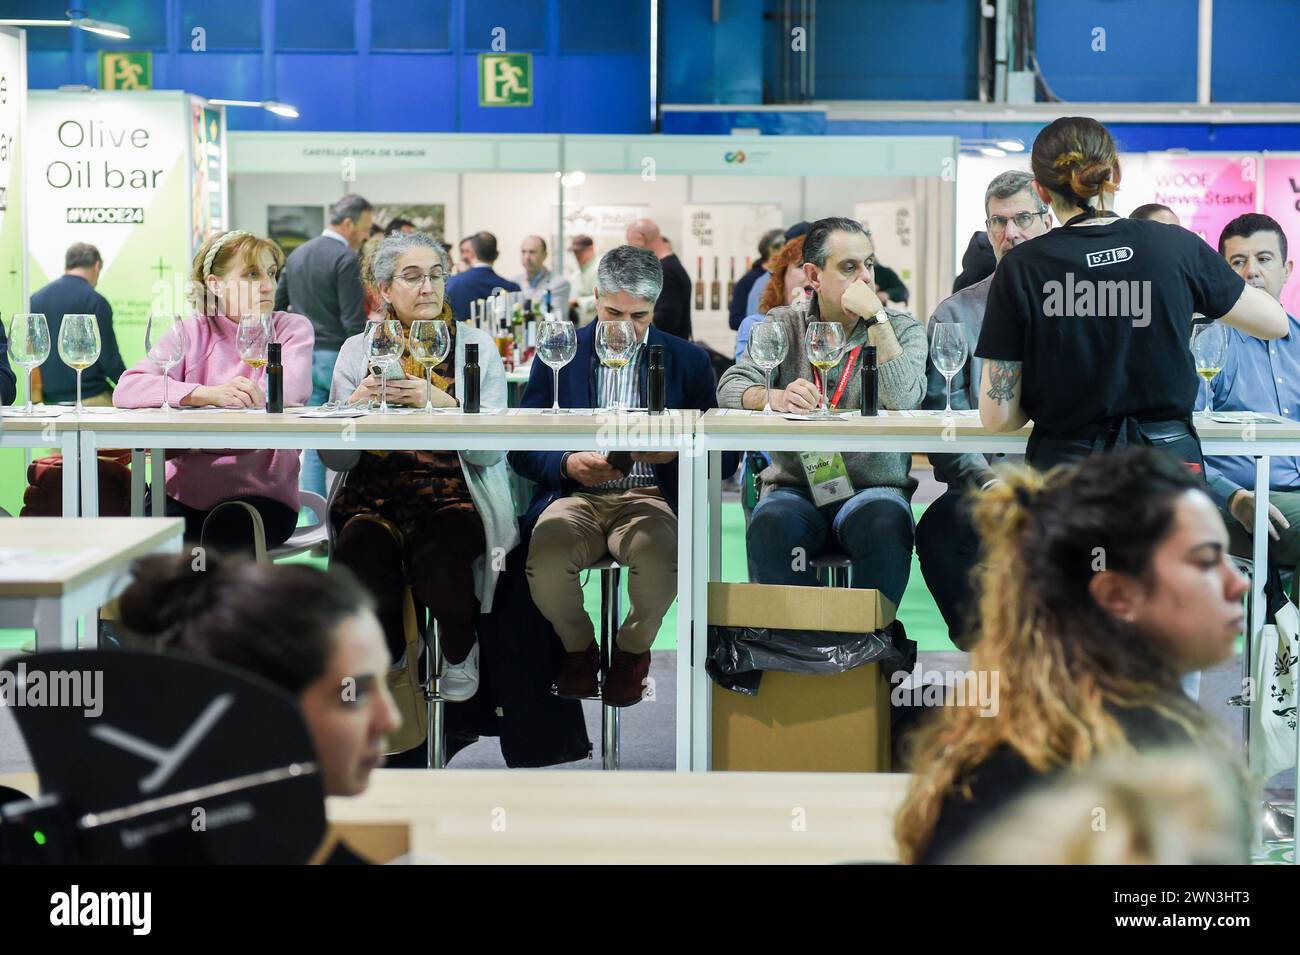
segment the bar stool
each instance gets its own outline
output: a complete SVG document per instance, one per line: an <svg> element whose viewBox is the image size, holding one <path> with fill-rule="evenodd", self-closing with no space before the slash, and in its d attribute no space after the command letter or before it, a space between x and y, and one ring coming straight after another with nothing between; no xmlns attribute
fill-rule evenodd
<svg viewBox="0 0 1300 955"><path fill-rule="evenodd" d="M601 612L599 641L602 673L608 673L611 664L615 639L621 619L620 606L621 567L611 555L606 555L587 566L584 570L599 570L601 575ZM621 760L620 743L620 708L602 704L602 769L607 770L619 770ZM589 698L600 700L599 696Z"/></svg>
<svg viewBox="0 0 1300 955"><path fill-rule="evenodd" d="M810 560L809 565L818 575L819 584L824 582L828 586L834 588L849 588L851 584L851 559L843 553L829 550Z"/></svg>
<svg viewBox="0 0 1300 955"><path fill-rule="evenodd" d="M423 690L426 703L426 768L444 769L446 765L445 702L440 693L441 665L442 660L439 623L430 614L430 622L425 634L426 647Z"/></svg>
<svg viewBox="0 0 1300 955"><path fill-rule="evenodd" d="M425 667L424 693L427 709L426 762L428 768L446 768L445 701L440 694L441 660L440 633L438 623L433 619L425 635L427 649ZM600 643L602 672L608 672L611 663L614 641L621 618L620 607L621 565L607 554L583 570L598 570L601 575L601 600ZM620 709L602 704L602 769L617 770L620 765ZM600 701L600 695L586 698Z"/></svg>
<svg viewBox="0 0 1300 955"><path fill-rule="evenodd" d="M584 571L598 570L601 575L601 608L599 642L602 673L608 673L611 664L615 639L621 619L620 594L622 568L609 553L584 567ZM618 770L621 762L620 737L621 725L619 708L602 703L602 719L601 734L602 766L603 770ZM599 701L603 698L599 694L584 699Z"/></svg>

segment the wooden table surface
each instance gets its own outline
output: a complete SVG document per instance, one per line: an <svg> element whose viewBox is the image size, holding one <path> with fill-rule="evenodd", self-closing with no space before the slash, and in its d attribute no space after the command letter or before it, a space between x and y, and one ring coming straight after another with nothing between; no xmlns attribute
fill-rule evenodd
<svg viewBox="0 0 1300 955"><path fill-rule="evenodd" d="M615 772L536 770L381 770L373 773L370 789L359 797L327 800L331 822L402 823L410 826L410 849L419 859L459 864L506 863L835 863L853 861L896 862L893 821L910 779L904 774Z"/></svg>
<svg viewBox="0 0 1300 955"><path fill-rule="evenodd" d="M610 772L538 770L378 770L362 796L327 800L328 817L346 833L353 826L408 830L412 860L456 864L711 864L821 864L898 861L892 824L911 777L903 774ZM0 783L36 795L35 774L0 774Z"/></svg>
<svg viewBox="0 0 1300 955"><path fill-rule="evenodd" d="M49 518L25 517L17 519L0 519L0 550L13 548L48 553L78 554L77 558L47 573L35 573L17 578L7 572L0 576L0 597L44 597L59 596L95 577L121 569L125 570L134 558L156 551L167 539L180 537L184 522L179 518Z"/></svg>

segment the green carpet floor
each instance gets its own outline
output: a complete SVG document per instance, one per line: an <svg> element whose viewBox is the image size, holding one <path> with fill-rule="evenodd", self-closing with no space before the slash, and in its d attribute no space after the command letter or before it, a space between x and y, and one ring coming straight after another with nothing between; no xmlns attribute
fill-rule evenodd
<svg viewBox="0 0 1300 955"><path fill-rule="evenodd" d="M946 627L930 594L926 588L914 554L910 579L899 613L909 637L917 642L920 650L946 651L954 649L948 639ZM743 510L738 502L728 502L723 505L722 553L723 579L729 582L742 582L746 580L746 562ZM677 623L675 602L664 619L654 646L655 650L672 650L676 649ZM591 573L585 583L584 594L586 610L595 618L600 612L600 591L599 574ZM32 630L0 630L0 651L19 648L32 643ZM297 559L324 566L324 559L303 557ZM621 608L626 612L628 601L624 582ZM924 507L916 507L918 518Z"/></svg>

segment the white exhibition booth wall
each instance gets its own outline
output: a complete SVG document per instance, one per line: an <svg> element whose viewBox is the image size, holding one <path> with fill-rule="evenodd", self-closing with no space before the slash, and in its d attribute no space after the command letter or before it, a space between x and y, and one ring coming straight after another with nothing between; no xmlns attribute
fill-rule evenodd
<svg viewBox="0 0 1300 955"><path fill-rule="evenodd" d="M725 354L733 351L735 334L727 325L727 282L742 274L765 229L836 214L867 219L875 235L879 259L900 273L911 291L914 312L924 317L952 284L954 182L955 140L947 137L730 137L472 136L233 132L229 136L232 226L265 233L273 226L296 240L319 232L327 205L345 192L359 192L378 207L380 223L400 214L455 242L475 230L486 229L497 235L502 253L496 270L509 279L521 271L518 248L525 235L542 234L550 248L549 266L571 273L576 263L562 252L566 238L580 232L593 235L599 252L621 242L626 223L642 215L657 221L695 282L702 271L708 287L703 309L693 313L694 336ZM712 288L716 261L720 290L715 309Z"/></svg>

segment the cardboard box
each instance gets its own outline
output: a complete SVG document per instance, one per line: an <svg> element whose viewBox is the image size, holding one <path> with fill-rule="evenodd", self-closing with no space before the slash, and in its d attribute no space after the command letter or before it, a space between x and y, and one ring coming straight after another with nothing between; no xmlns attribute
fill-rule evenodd
<svg viewBox="0 0 1300 955"><path fill-rule="evenodd" d="M712 768L716 770L886 772L891 769L889 693L891 684L875 663L832 675L764 672L758 695L754 697L712 686ZM850 633L878 629L893 621L896 608L877 591L833 588L709 583L709 625L818 630Z"/></svg>

